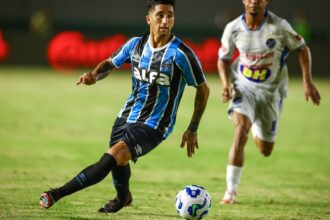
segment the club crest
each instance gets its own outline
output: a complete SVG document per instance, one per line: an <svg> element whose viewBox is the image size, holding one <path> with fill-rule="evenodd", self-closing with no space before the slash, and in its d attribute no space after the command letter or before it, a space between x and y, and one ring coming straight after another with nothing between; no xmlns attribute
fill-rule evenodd
<svg viewBox="0 0 330 220"><path fill-rule="evenodd" d="M276 40L272 38L268 39L267 38L266 45L270 48L274 48L276 44Z"/></svg>

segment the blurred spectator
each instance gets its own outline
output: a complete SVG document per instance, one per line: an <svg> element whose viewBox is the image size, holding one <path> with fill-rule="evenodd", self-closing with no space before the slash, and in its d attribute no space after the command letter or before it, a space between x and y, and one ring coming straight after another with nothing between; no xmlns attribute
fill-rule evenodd
<svg viewBox="0 0 330 220"><path fill-rule="evenodd" d="M34 12L31 17L30 22L30 28L33 32L42 37L47 37L51 36L52 32L52 23L51 14L48 8L44 7L43 7Z"/></svg>
<svg viewBox="0 0 330 220"><path fill-rule="evenodd" d="M308 43L311 39L312 33L311 27L308 20L306 13L303 9L298 9L294 14L294 16L292 21L292 25L296 32L299 33Z"/></svg>

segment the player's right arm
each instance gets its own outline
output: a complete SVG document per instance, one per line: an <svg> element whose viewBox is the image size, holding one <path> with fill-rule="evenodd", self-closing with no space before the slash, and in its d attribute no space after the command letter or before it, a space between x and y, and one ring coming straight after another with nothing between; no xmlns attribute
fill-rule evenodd
<svg viewBox="0 0 330 220"><path fill-rule="evenodd" d="M227 24L224 30L221 40L221 47L219 48L218 55L218 59L217 63L218 73L222 83L222 91L221 96L222 102L228 102L232 97L232 87L230 78L230 74L231 60L233 56L236 47L234 42L232 33L233 31L233 27L235 24L235 22L229 22L231 23Z"/></svg>
<svg viewBox="0 0 330 220"><path fill-rule="evenodd" d="M107 59L98 64L95 69L91 72L83 73L85 74L81 75L77 83L78 86L80 84L91 85L96 83L96 81L101 80L108 76L115 67L115 65L113 64L111 59Z"/></svg>
<svg viewBox="0 0 330 220"><path fill-rule="evenodd" d="M227 60L218 59L217 68L218 66L218 73L221 80L222 86L222 91L221 96L222 102L226 103L227 102L232 98L232 88L230 78L230 71L231 61Z"/></svg>
<svg viewBox="0 0 330 220"><path fill-rule="evenodd" d="M121 47L109 58L99 63L93 71L91 72L84 73L79 79L77 83L77 85L81 84L90 85L94 84L99 80L101 80L108 76L115 68L119 68L125 63L131 62L130 61L130 56L133 49L139 41L140 37L134 37L129 40Z"/></svg>

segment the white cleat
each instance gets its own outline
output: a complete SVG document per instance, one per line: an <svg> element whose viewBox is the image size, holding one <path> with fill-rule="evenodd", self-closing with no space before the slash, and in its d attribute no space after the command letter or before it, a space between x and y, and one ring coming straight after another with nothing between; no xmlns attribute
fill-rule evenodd
<svg viewBox="0 0 330 220"><path fill-rule="evenodd" d="M236 192L234 191L226 191L221 201L220 200L220 204L224 205L228 204L232 204L236 203Z"/></svg>

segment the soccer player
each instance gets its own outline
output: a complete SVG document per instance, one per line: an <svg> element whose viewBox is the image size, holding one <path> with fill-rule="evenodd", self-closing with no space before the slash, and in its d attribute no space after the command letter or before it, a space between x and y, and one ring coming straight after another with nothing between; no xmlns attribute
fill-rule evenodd
<svg viewBox="0 0 330 220"><path fill-rule="evenodd" d="M132 203L132 197L129 186L131 172L129 161L135 161L152 150L170 135L176 120L176 114L186 84L196 88L196 93L193 113L190 124L182 137L181 148L187 146L187 154L189 158L195 153L195 149L198 148L197 131L199 124L208 100L209 90L200 62L192 50L187 46L171 32L175 22L175 0L148 0L146 20L150 28L150 33L130 39L108 59L102 62L91 72L87 72L80 77L77 84L91 85L104 78L115 68L119 68L125 63L130 63L132 70L132 92L121 109L113 126L109 144L110 148L103 155L98 162L89 166L80 172L71 180L62 186L42 193L40 199L40 205L47 209L62 198L99 182L105 178L111 170L114 185L117 192L116 197L100 208L98 212L113 213Z"/></svg>
<svg viewBox="0 0 330 220"><path fill-rule="evenodd" d="M242 0L246 12L226 25L221 41L221 46L219 50L218 68L219 74L222 84L222 101L227 102L231 100L228 110L228 114L232 121L234 126L234 135L232 144L229 153L226 177L227 189L220 203L223 204L231 204L235 203L237 190L244 163L244 147L247 141L250 129L251 129L255 144L259 149L262 155L266 157L271 155L275 142L276 135L282 107L282 100L286 97L287 89L288 75L285 60L290 51L296 50L301 68L302 72L303 83L306 100L310 99L316 105L320 105L320 95L317 89L312 82L311 69L311 56L310 51L303 38L295 32L287 21L277 16L266 9L269 0ZM239 57L231 64L231 59L236 49L239 51Z"/></svg>

